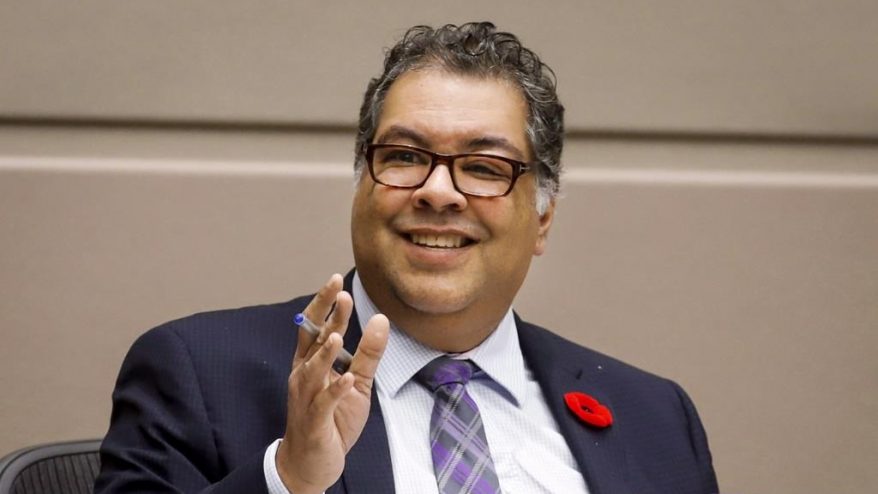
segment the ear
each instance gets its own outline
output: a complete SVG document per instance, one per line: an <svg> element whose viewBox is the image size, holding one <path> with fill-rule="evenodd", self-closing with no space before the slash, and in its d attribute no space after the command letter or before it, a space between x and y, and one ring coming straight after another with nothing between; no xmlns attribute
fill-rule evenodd
<svg viewBox="0 0 878 494"><path fill-rule="evenodd" d="M543 254L546 247L547 237L554 218L555 202L554 197L550 202L545 212L540 216L539 220L538 235L534 251L534 255L538 256Z"/></svg>

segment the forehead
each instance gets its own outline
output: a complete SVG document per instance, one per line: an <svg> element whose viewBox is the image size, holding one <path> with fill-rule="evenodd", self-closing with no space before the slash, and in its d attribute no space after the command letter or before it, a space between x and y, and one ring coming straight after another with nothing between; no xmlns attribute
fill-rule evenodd
<svg viewBox="0 0 878 494"><path fill-rule="evenodd" d="M458 142L475 138L498 137L510 142L524 153L527 149L526 128L527 105L519 89L505 79L454 74L440 69L429 68L409 71L398 78L387 93L376 130L376 140L381 140L388 130L401 127L414 132L434 146L452 146Z"/></svg>

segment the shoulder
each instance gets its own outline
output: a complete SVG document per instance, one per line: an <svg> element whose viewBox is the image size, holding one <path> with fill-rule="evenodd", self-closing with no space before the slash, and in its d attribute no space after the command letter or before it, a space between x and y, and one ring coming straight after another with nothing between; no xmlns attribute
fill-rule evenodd
<svg viewBox="0 0 878 494"><path fill-rule="evenodd" d="M677 416L694 414L691 401L681 386L669 379L642 369L616 358L594 350L557 335L551 331L519 319L517 322L522 351L529 363L538 374L550 372L549 369L560 370L565 374L589 382L613 397L614 401L619 405L630 407L633 411L662 409Z"/></svg>
<svg viewBox="0 0 878 494"><path fill-rule="evenodd" d="M522 351L544 389L559 395L567 391L580 390L593 395L612 410L616 432L630 448L631 460L640 463L644 478L671 480L676 476L680 482L702 486L701 492L716 492L716 481L706 435L694 405L685 392L677 383L566 339L538 326L517 319ZM662 492L684 492L683 488L669 488ZM567 416L559 413L555 418Z"/></svg>
<svg viewBox="0 0 878 494"><path fill-rule="evenodd" d="M303 309L312 297L308 295L286 302L213 311L199 313L167 322L149 330L136 339L130 348L123 364L123 372L132 366L165 367L174 372L185 372L186 367L197 370L226 368L228 372L235 372L234 362L246 362L250 365L270 361L274 364L287 362L294 351L297 339L292 320L295 314Z"/></svg>
<svg viewBox="0 0 878 494"><path fill-rule="evenodd" d="M570 383L580 383L613 405L614 414L624 418L631 429L644 428L643 433L652 434L649 430L659 424L666 430L677 430L681 433L692 427L701 431L701 426L693 403L682 387L673 381L573 342L538 326L520 320L517 321L523 354L537 376L549 384L550 376L568 376L573 379Z"/></svg>
<svg viewBox="0 0 878 494"><path fill-rule="evenodd" d="M304 308L313 295L307 295L286 302L203 312L170 321L151 329L139 337L134 344L134 348L142 346L165 345L172 340L189 348L210 347L220 347L240 341L244 341L248 344L257 344L263 341L269 342L273 339L291 332L293 316Z"/></svg>
<svg viewBox="0 0 878 494"><path fill-rule="evenodd" d="M161 404L162 409L191 408L193 416L202 416L209 408L216 415L237 412L254 404L282 400L298 335L292 321L294 314L306 305L310 297L302 297L287 302L200 313L165 323L146 332L133 343L122 364L114 393L115 401L148 401L150 405ZM229 405L228 396L237 396L234 406Z"/></svg>
<svg viewBox="0 0 878 494"><path fill-rule="evenodd" d="M667 381L666 379L618 359L572 341L544 328L517 318L517 324L523 352L529 355L533 358L549 360L555 365L571 369L582 369L586 372L593 371L616 374L637 380L652 381Z"/></svg>

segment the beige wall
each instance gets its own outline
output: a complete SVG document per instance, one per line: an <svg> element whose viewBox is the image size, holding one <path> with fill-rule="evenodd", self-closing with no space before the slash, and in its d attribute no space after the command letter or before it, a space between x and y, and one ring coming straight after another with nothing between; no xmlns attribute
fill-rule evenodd
<svg viewBox="0 0 878 494"><path fill-rule="evenodd" d="M629 2L556 2L557 9L491 1L473 7L467 2L384 2L373 12L362 2L329 2L321 7L275 2L6 2L0 5L0 423L0 452L43 441L100 436L106 429L113 381L127 346L144 330L165 320L207 309L288 299L312 289L330 273L352 265L347 231L353 122L363 86L380 64L381 50L411 24L489 18L522 36L556 69L568 114L565 191L546 256L538 259L515 306L529 319L547 325L565 336L681 382L695 399L707 428L724 493L873 492L878 483L878 362L878 71L875 2L837 2Z"/></svg>

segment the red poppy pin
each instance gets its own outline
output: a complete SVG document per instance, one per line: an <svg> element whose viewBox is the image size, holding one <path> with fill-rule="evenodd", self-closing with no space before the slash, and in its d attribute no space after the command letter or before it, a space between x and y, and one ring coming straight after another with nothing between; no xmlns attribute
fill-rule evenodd
<svg viewBox="0 0 878 494"><path fill-rule="evenodd" d="M605 406L599 403L596 399L589 395L581 392L569 392L564 395L565 403L573 414L577 416L580 420L591 426L599 428L605 428L610 426L613 422L613 418L609 409Z"/></svg>

